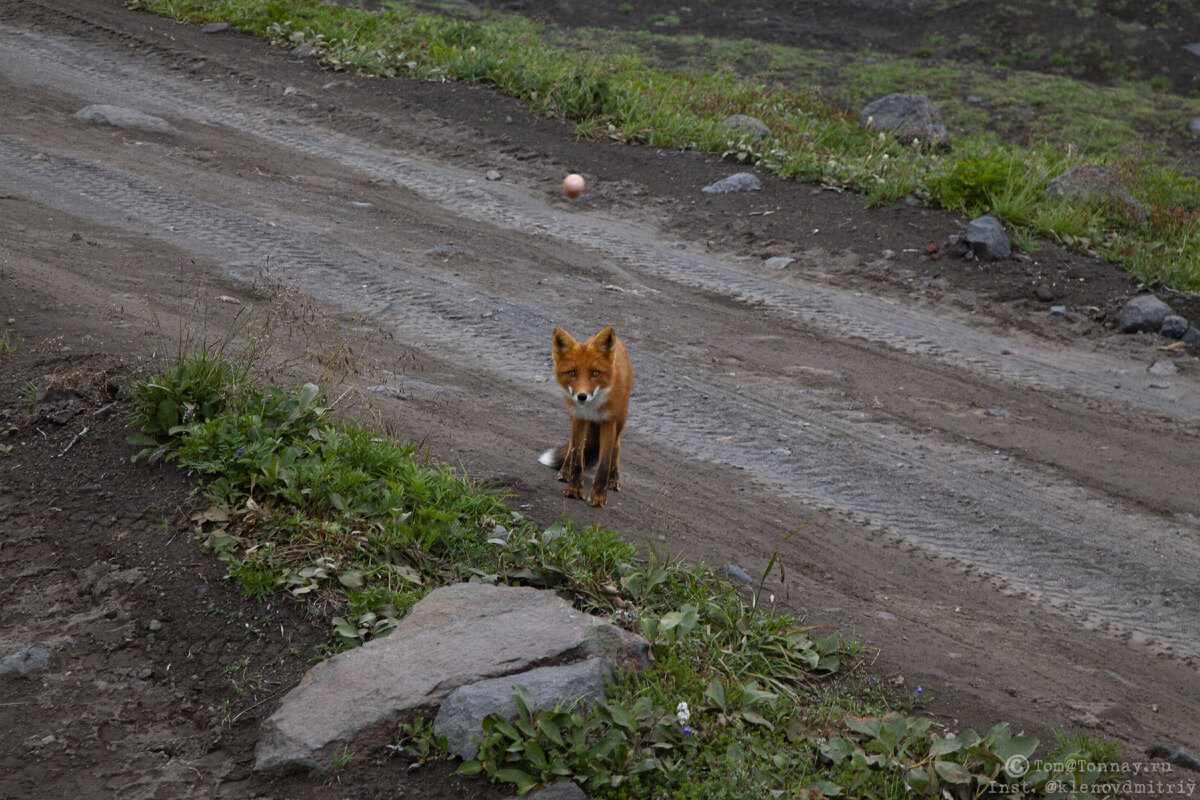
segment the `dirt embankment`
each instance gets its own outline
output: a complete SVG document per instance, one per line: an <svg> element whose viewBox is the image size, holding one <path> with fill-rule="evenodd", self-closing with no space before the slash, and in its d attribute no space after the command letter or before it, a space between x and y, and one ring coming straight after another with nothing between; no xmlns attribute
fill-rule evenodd
<svg viewBox="0 0 1200 800"><path fill-rule="evenodd" d="M264 268L343 321L336 334L314 334L297 318L269 331L282 352L327 351L333 339L371 343L351 376L383 423L481 477L503 481L532 516L602 522L684 554L760 572L786 532L809 522L783 552L788 584L770 583L781 605L817 624L836 624L882 650L877 667L934 696L930 708L950 725L985 726L1001 718L1036 733L1081 724L1141 746L1198 746L1198 705L1200 501L1188 490L1200 410L1196 359L1149 337L1119 337L1103 322L1132 288L1113 267L1048 248L995 265L922 258L927 246L961 230L962 219L906 205L866 212L857 197L767 179L761 192L712 198L698 189L737 168L700 155L577 141L560 125L526 118L515 104L476 87L347 78L235 34L213 36L96 0L64 10L49 2L0 2L0 76L8 122L0 135L0 311L27 348L2 362L11 455L0 460L7 587L0 619L0 655L34 641L50 643L49 671L19 686L2 715L11 786L107 790L123 796L223 796L270 791L245 774L256 723L304 666L295 659L322 637L292 608L241 605L219 581L220 570L180 532L164 548L158 523L185 502L179 476L128 463L120 424L93 414L112 400L90 380L58 405L23 401L25 380L90 370L173 346L171 331L221 335L239 308L267 302L254 282ZM566 436L565 417L549 381L549 337L557 324L584 336L611 323L631 348L638 380L622 454L623 489L603 512L567 501L536 453ZM91 102L132 106L170 121L172 136L84 125L70 115ZM557 189L569 170L588 176L588 193L571 203ZM1033 290L1045 282L1069 312L1052 318ZM137 783L149 764L171 766L174 784ZM394 779L351 773L373 792ZM1172 376L1146 372L1162 358L1180 367ZM797 259L783 271L763 266L775 254ZM131 730L178 744L157 749Z"/></svg>

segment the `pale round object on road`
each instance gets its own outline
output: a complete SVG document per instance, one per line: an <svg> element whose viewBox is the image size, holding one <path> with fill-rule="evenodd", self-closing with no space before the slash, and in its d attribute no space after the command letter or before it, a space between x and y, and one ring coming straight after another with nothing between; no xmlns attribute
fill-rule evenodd
<svg viewBox="0 0 1200 800"><path fill-rule="evenodd" d="M584 178L578 174L570 174L563 180L562 189L564 195L569 198L574 199L578 198L583 193L585 185Z"/></svg>

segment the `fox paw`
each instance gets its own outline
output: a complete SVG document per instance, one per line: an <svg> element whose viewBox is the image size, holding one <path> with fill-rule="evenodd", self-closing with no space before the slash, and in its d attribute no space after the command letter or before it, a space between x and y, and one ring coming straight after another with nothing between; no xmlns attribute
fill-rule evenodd
<svg viewBox="0 0 1200 800"><path fill-rule="evenodd" d="M576 499L582 499L583 495L581 487L577 486L568 486L563 493L565 497Z"/></svg>
<svg viewBox="0 0 1200 800"><path fill-rule="evenodd" d="M606 485L606 491L616 491L620 490L621 486L620 482L617 476L614 475L609 478Z"/></svg>
<svg viewBox="0 0 1200 800"><path fill-rule="evenodd" d="M588 498L588 502L591 506L598 507L604 507L606 504L606 495L601 493L592 493Z"/></svg>

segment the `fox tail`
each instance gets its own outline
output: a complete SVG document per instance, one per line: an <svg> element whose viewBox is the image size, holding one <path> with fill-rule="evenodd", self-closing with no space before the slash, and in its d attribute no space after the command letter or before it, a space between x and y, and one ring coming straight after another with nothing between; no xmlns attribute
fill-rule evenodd
<svg viewBox="0 0 1200 800"><path fill-rule="evenodd" d="M599 454L599 436L597 427L590 425L584 451L584 463L586 467L591 467L597 462ZM540 455L538 461L545 466L555 469L560 469L565 461L569 445L564 445L557 448L548 449Z"/></svg>

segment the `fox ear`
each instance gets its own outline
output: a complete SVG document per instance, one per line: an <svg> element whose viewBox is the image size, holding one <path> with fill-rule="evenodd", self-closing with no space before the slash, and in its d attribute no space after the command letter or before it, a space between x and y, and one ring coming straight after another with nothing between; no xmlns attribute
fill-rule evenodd
<svg viewBox="0 0 1200 800"><path fill-rule="evenodd" d="M597 351L606 358L611 358L616 339L614 329L610 326L605 326L594 338L594 345Z"/></svg>
<svg viewBox="0 0 1200 800"><path fill-rule="evenodd" d="M554 330L552 338L553 348L553 355L555 360L559 360L578 344L576 340L564 329L560 327Z"/></svg>

